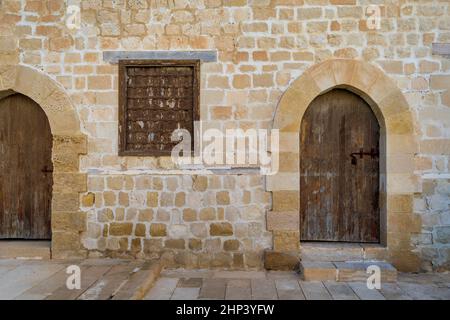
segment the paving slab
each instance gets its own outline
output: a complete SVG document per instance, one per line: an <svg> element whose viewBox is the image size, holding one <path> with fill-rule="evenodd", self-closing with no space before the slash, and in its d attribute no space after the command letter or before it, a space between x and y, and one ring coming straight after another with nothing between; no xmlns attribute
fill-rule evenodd
<svg viewBox="0 0 450 320"><path fill-rule="evenodd" d="M309 300L332 300L332 298L328 291L324 285L321 281L302 281L302 279L299 283L304 294L306 299Z"/></svg>
<svg viewBox="0 0 450 320"><path fill-rule="evenodd" d="M124 284L128 281L131 275L135 268L139 266L143 262L132 262L126 265L120 264L112 266L105 274L81 295L78 299L83 300L107 300L113 298Z"/></svg>
<svg viewBox="0 0 450 320"><path fill-rule="evenodd" d="M181 278L178 282L178 287L195 288L199 288L202 286L203 280L202 278Z"/></svg>
<svg viewBox="0 0 450 320"><path fill-rule="evenodd" d="M209 278L203 280L203 285L200 291L199 298L200 299L218 299L222 300L225 299L225 295L227 283L226 279L209 279Z"/></svg>
<svg viewBox="0 0 450 320"><path fill-rule="evenodd" d="M45 279L36 285L27 290L20 295L13 299L17 300L44 300L49 296L63 284L67 281L68 275L66 272L66 266L56 273Z"/></svg>
<svg viewBox="0 0 450 320"><path fill-rule="evenodd" d="M359 298L354 292L347 284L347 283L332 281L325 281L323 282L329 293L330 293L333 300L358 300Z"/></svg>
<svg viewBox="0 0 450 320"><path fill-rule="evenodd" d="M275 282L276 290L277 288L278 298L281 300L305 300L305 297L303 293L297 280L287 278L285 279L276 279Z"/></svg>
<svg viewBox="0 0 450 320"><path fill-rule="evenodd" d="M20 259L0 259L0 266L17 266L22 264L28 260Z"/></svg>
<svg viewBox="0 0 450 320"><path fill-rule="evenodd" d="M435 273L399 273L398 276L398 281L403 282L418 284L425 284L438 283L443 282L444 275L443 274Z"/></svg>
<svg viewBox="0 0 450 320"><path fill-rule="evenodd" d="M148 292L144 298L144 300L168 300L171 298L174 291L177 286L179 279L175 278L162 277L157 280L153 288Z"/></svg>
<svg viewBox="0 0 450 320"><path fill-rule="evenodd" d="M62 285L61 285L44 300L75 300L81 295L92 285L108 271L112 266L84 266L80 265L81 273L81 284L80 289L68 289L65 281Z"/></svg>
<svg viewBox="0 0 450 320"><path fill-rule="evenodd" d="M52 275L56 273L64 267L64 265L52 263L46 264L22 264L15 268L3 274L0 278L0 300L9 300L13 299Z"/></svg>
<svg viewBox="0 0 450 320"><path fill-rule="evenodd" d="M255 300L277 300L278 298L277 292L275 284L275 281L271 279L252 279L251 281L252 299Z"/></svg>
<svg viewBox="0 0 450 320"><path fill-rule="evenodd" d="M200 287L177 287L174 291L171 300L193 300L198 299L200 290Z"/></svg>
<svg viewBox="0 0 450 320"><path fill-rule="evenodd" d="M388 300L412 300L412 298L408 295L395 283L382 283L381 286L380 293Z"/></svg>
<svg viewBox="0 0 450 320"><path fill-rule="evenodd" d="M403 282L398 282L398 286L408 295L414 300L450 300L450 291L446 288L440 288L434 285L428 284L419 284Z"/></svg>
<svg viewBox="0 0 450 320"><path fill-rule="evenodd" d="M125 283L119 289L112 298L114 300L133 300L142 299L151 288L159 276L162 269L162 263L158 260L151 260L143 262L143 264L136 268Z"/></svg>
<svg viewBox="0 0 450 320"><path fill-rule="evenodd" d="M251 280L249 279L240 279L236 280L230 280L227 282L226 295L225 299L228 300L250 300L251 298Z"/></svg>
<svg viewBox="0 0 450 320"><path fill-rule="evenodd" d="M0 265L0 277L4 274L18 267L18 265Z"/></svg>
<svg viewBox="0 0 450 320"><path fill-rule="evenodd" d="M367 283L363 282L349 282L348 284L358 297L359 299L364 300L386 300L386 298L381 294L379 290L375 289L370 289L367 287Z"/></svg>

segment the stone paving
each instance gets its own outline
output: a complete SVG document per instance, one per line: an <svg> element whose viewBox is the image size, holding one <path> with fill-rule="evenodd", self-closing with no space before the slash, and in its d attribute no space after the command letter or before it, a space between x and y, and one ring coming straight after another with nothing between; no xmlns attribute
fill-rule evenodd
<svg viewBox="0 0 450 320"><path fill-rule="evenodd" d="M450 300L450 273L420 274L413 274L399 273L397 283L383 283L380 290L369 290L364 282L306 281L299 280L299 275L293 272L240 271L183 270L166 270L162 272L160 277L144 299L149 300L180 300L215 299L238 300L410 300L415 299Z"/></svg>
<svg viewBox="0 0 450 320"><path fill-rule="evenodd" d="M418 274L399 273L397 283L382 284L381 290L370 290L361 282L336 282L332 281L308 282L299 280L299 275L293 272L251 271L229 271L171 269L163 271L151 290L145 295L144 300L163 299L180 300L209 299L245 300L249 299L262 300L282 299L299 300L336 299L450 299L450 273ZM113 259L61 260L34 260L0 259L0 300L22 299L27 300L73 300L77 299L98 300L119 300L132 298L147 276L145 265L146 261ZM66 286L68 275L65 269L70 265L78 265L81 269L81 289L69 290Z"/></svg>
<svg viewBox="0 0 450 320"><path fill-rule="evenodd" d="M124 300L133 298L137 290L141 289L142 285L149 272L147 266L150 261L110 259L66 260L31 260L9 259L0 259L0 300L73 300L77 299L86 300L107 300L111 299ZM81 273L81 285L80 289L69 290L65 284L70 274L66 272L69 265L76 265L80 267Z"/></svg>

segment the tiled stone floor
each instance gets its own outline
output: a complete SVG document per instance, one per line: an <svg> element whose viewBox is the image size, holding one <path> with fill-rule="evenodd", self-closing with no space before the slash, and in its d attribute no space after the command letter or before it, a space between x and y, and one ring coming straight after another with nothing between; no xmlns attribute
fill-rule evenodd
<svg viewBox="0 0 450 320"><path fill-rule="evenodd" d="M147 271L142 270L143 261L110 259L64 260L34 260L0 259L0 300L73 300L77 299L88 300L129 299L134 293L134 289L139 287L141 281L139 276ZM71 265L76 265L80 267L81 273L81 288L70 290L65 286L69 275L66 268Z"/></svg>
<svg viewBox="0 0 450 320"><path fill-rule="evenodd" d="M153 288L146 295L145 299L258 299L394 299L450 299L450 273L420 274L399 273L397 283L382 284L381 290L368 290L365 283L351 282L300 282L298 274L290 272L236 271L191 270L164 270ZM140 285L143 261L111 259L93 259L72 261L0 259L0 300L23 299L31 299L35 300L52 299L70 300L77 299L129 299L136 288ZM79 265L82 273L80 290L68 290L66 286L67 275L66 267L73 264Z"/></svg>
<svg viewBox="0 0 450 320"><path fill-rule="evenodd" d="M343 300L406 300L417 299L450 300L450 274L439 273L431 274L399 274L397 283L383 283L380 290L369 290L364 282L336 282L332 281L314 282L301 281L295 272L233 271L183 270L165 270L144 299L151 300L178 300L215 299L238 300L269 300L273 299L288 300Z"/></svg>

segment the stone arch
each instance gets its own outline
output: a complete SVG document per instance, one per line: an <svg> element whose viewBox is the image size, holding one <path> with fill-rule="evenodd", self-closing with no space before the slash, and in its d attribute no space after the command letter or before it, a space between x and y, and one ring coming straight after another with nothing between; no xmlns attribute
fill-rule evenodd
<svg viewBox="0 0 450 320"><path fill-rule="evenodd" d="M344 88L361 96L371 107L378 119L381 131L380 152L381 202L382 244L377 247L366 249L366 258L381 259L393 262L400 270L417 270L419 266L419 259L412 251L410 234L421 231L421 222L419 216L413 213L413 196L420 188L419 178L414 173L414 155L419 151L415 133L417 129L414 115L401 91L393 80L377 67L366 62L347 59L331 59L313 66L296 79L281 97L274 116L273 129L278 129L280 134L279 159L280 164L278 173L266 179L266 189L272 192L273 200L272 211L268 211L267 222L268 230L273 232L273 250L270 254L287 256L286 261L295 261L289 257L298 257L301 250L299 227L299 203L300 199L299 174L299 135L302 118L307 108L315 97L334 88Z"/></svg>
<svg viewBox="0 0 450 320"><path fill-rule="evenodd" d="M53 178L52 217L52 257L59 258L84 256L86 251L82 249L80 237L86 226L85 213L80 212L80 193L86 191L86 174L79 173L79 156L86 153L87 149L86 136L80 132L80 126L76 110L64 88L51 78L40 71L31 67L22 65L2 65L0 69L0 99L16 92L25 95L39 104L47 116L53 137L52 158L54 167Z"/></svg>

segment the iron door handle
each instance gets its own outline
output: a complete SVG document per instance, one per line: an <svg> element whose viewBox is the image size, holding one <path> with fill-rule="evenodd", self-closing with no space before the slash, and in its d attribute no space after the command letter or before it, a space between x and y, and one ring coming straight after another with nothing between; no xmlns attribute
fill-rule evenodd
<svg viewBox="0 0 450 320"><path fill-rule="evenodd" d="M356 165L357 164L357 160L356 156L360 155L359 156L359 158L362 159L365 155L369 156L373 159L379 156L379 153L377 149L373 148L372 147L370 152L364 152L364 149L362 148L361 147L359 152L354 152L350 154L351 159L351 163L352 165Z"/></svg>
<svg viewBox="0 0 450 320"><path fill-rule="evenodd" d="M41 171L41 172L46 173L52 173L53 171L53 169L48 169L48 168L46 165Z"/></svg>

